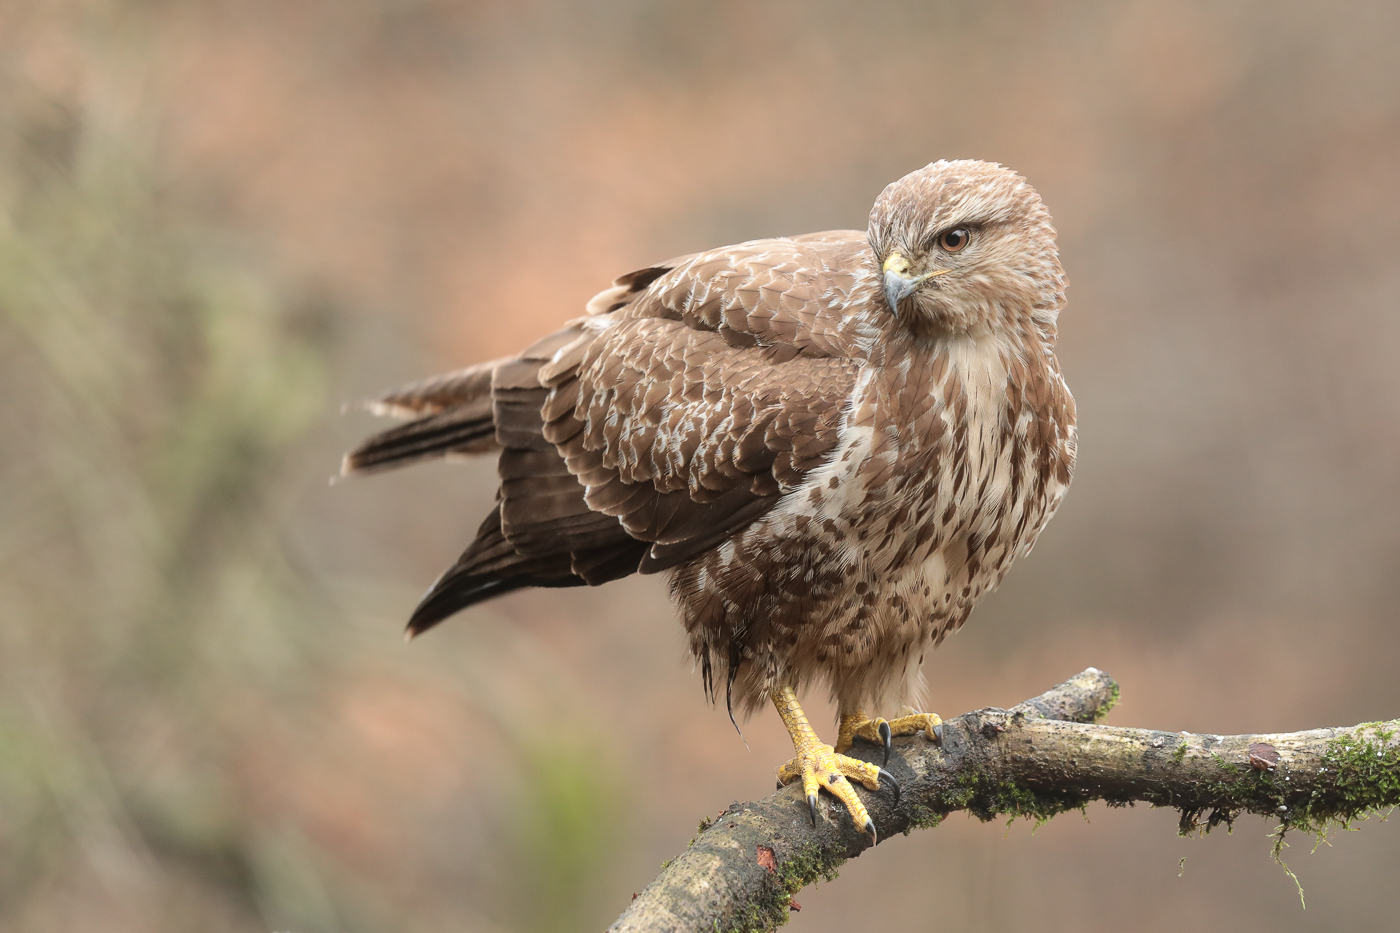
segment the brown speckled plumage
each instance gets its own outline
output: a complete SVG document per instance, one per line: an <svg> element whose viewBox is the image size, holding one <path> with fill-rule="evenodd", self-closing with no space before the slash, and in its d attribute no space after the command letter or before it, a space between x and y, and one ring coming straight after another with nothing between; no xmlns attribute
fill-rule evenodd
<svg viewBox="0 0 1400 933"><path fill-rule="evenodd" d="M1065 285L1048 212L1023 178L987 162L937 162L890 185L874 203L868 233L841 231L755 241L688 256L625 276L589 303L587 314L515 357L483 364L401 390L375 404L380 411L418 418L373 438L347 457L346 471L371 470L447 453L499 452L500 494L477 539L426 596L409 625L419 632L467 605L518 587L598 584L636 572L667 572L707 686L749 711L780 685L826 684L842 711L912 701L924 652L962 624L974 605L1032 545L1068 487L1075 455L1074 406L1052 351ZM883 275L898 258L898 271L917 286L892 309ZM970 233L965 249L944 250L938 238L957 227Z"/></svg>

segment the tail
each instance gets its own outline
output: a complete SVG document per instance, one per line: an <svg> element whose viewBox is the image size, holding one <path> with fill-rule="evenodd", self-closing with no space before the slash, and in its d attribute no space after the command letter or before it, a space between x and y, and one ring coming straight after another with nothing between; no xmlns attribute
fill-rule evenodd
<svg viewBox="0 0 1400 933"><path fill-rule="evenodd" d="M376 414L416 418L411 421L376 434L344 456L341 469L342 475L376 472L454 453L485 453L497 448L491 393L492 374L504 360L496 360L406 386L366 406Z"/></svg>

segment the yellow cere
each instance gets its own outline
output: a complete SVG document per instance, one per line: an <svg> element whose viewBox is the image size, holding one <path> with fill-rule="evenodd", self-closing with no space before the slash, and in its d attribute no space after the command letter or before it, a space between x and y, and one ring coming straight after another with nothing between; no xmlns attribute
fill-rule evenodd
<svg viewBox="0 0 1400 933"><path fill-rule="evenodd" d="M884 272L894 272L901 275L906 274L908 269L908 262L899 252L892 252L885 261L882 268Z"/></svg>

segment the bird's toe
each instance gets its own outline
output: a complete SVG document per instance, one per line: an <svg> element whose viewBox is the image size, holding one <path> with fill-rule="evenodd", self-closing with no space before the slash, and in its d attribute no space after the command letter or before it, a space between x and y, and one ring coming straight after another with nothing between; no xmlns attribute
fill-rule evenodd
<svg viewBox="0 0 1400 933"><path fill-rule="evenodd" d="M836 750L844 753L853 743L854 739L862 739L884 749L884 764L888 764L894 736L914 735L923 732L931 741L941 742L941 719L936 713L919 713L909 709L905 714L890 720L878 717L872 719L866 718L859 711L842 719Z"/></svg>
<svg viewBox="0 0 1400 933"><path fill-rule="evenodd" d="M856 781L872 791L888 787L893 791L895 802L899 800L899 789L891 774L877 765L837 753L832 746L821 743L804 748L797 756L780 767L777 773L780 785L801 781L813 823L816 819L818 794L823 790L840 800L845 806L855 826L863 829L874 825L866 808L853 787Z"/></svg>

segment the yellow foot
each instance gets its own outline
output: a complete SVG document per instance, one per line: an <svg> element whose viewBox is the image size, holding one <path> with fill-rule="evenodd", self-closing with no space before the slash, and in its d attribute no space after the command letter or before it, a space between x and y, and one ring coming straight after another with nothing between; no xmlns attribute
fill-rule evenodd
<svg viewBox="0 0 1400 933"><path fill-rule="evenodd" d="M856 737L884 747L884 764L888 764L893 735L912 735L923 731L932 742L941 743L941 718L935 713L919 713L907 708L904 715L892 720L880 718L870 719L859 709L841 718L835 749L838 753L848 751Z"/></svg>
<svg viewBox="0 0 1400 933"><path fill-rule="evenodd" d="M819 790L825 789L844 803L857 827L871 836L872 844L877 841L876 828L866 808L855 792L851 782L858 781L871 790L879 790L883 782L888 782L898 803L900 790L892 775L879 766L837 753L833 747L820 741L810 726L791 688L785 686L772 691L772 699L793 740L796 757L778 769L779 786L801 779L814 827L817 819L817 797Z"/></svg>
<svg viewBox="0 0 1400 933"><path fill-rule="evenodd" d="M801 779L814 827L817 820L817 797L819 789L825 789L844 803L855 824L871 836L872 845L877 839L875 826L866 808L854 790L851 782L858 781L870 790L877 790L887 781L898 804L900 789L893 776L879 766L837 753L832 746L817 741L799 748L797 756L780 767L777 772L779 784L784 785Z"/></svg>

